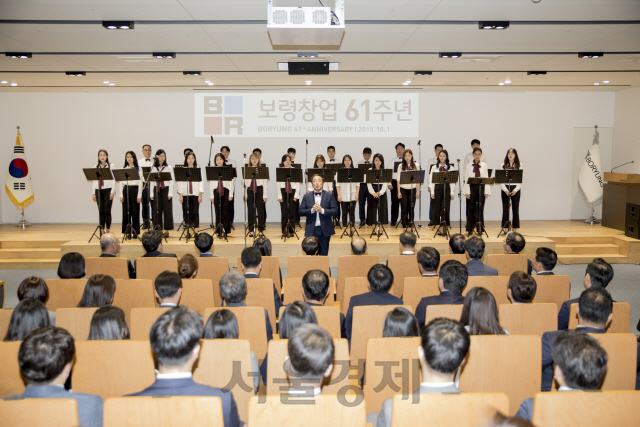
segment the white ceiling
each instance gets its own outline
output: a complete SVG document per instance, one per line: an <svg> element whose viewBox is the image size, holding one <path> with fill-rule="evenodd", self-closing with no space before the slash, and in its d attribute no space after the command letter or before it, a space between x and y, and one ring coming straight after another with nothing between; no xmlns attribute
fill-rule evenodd
<svg viewBox="0 0 640 427"><path fill-rule="evenodd" d="M341 88L411 90L618 90L640 86L640 0L542 0L537 4L529 0L345 0L346 30L340 49L320 51L327 60L340 63L338 71L326 76L311 76L314 85L304 86L307 76L293 76L277 71L277 62L286 62L296 51L273 50L266 28L267 0L107 0L0 0L0 52L32 52L33 59L18 60L0 56L0 82L0 91L172 90L215 89L308 89ZM120 57L153 52L177 52L177 58L145 62L124 62ZM491 62L477 63L438 58L437 52L464 52L463 59L477 54L498 57ZM135 30L106 30L99 23L103 20L135 20ZM513 23L504 31L478 30L478 20L507 20ZM275 0L276 5L318 6L317 0ZM577 52L605 51L605 57L597 59L578 59ZM86 71L86 77L67 77L64 71ZM550 71L546 76L526 76L528 70ZM413 76L414 70L433 70L432 76ZM182 71L203 71L203 76L183 76ZM116 86L103 85L104 80L116 82ZM413 79L412 85L401 85L407 79ZM203 80L212 80L216 86L208 86ZM498 86L508 78L513 83ZM30 21L16 24L10 20Z"/></svg>

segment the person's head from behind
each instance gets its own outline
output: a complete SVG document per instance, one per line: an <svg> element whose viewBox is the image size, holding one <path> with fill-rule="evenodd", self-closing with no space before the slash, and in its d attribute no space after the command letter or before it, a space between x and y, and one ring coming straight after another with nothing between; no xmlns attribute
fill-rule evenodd
<svg viewBox="0 0 640 427"><path fill-rule="evenodd" d="M279 323L279 335L281 339L288 339L294 330L300 326L308 323L319 324L315 313L310 305L305 302L300 301L296 301L287 305L282 314Z"/></svg>
<svg viewBox="0 0 640 427"><path fill-rule="evenodd" d="M303 276L302 280L303 294L305 302L320 304L323 304L329 294L329 278L325 272L321 270L310 270Z"/></svg>
<svg viewBox="0 0 640 427"><path fill-rule="evenodd" d="M172 308L160 316L153 324L150 331L150 341L152 349L159 363L159 370L162 374L167 368L173 371L191 372L193 366L199 355L200 346L199 341L203 334L203 324L200 315L184 306Z"/></svg>
<svg viewBox="0 0 640 427"><path fill-rule="evenodd" d="M367 248L367 244L365 239L359 236L352 238L351 245L351 250L353 255L362 255L366 254Z"/></svg>
<svg viewBox="0 0 640 427"><path fill-rule="evenodd" d="M271 242L268 238L264 237L261 236L254 241L253 246L259 250L262 256L272 256L272 246Z"/></svg>
<svg viewBox="0 0 640 427"><path fill-rule="evenodd" d="M599 286L605 289L614 277L614 272L612 266L601 258L596 258L589 265L588 263L583 281L585 289L594 286Z"/></svg>
<svg viewBox="0 0 640 427"><path fill-rule="evenodd" d="M530 421L520 417L512 416L510 417L505 415L500 412L496 412L495 416L485 424L481 427L535 427Z"/></svg>
<svg viewBox="0 0 640 427"><path fill-rule="evenodd" d="M468 271L465 265L456 260L448 260L440 266L439 275L439 287L440 291L447 290L447 291L462 292L468 281Z"/></svg>
<svg viewBox="0 0 640 427"><path fill-rule="evenodd" d="M88 340L122 340L130 338L130 333L125 318L125 313L121 308L114 306L106 306L100 308L94 312L91 320L90 329Z"/></svg>
<svg viewBox="0 0 640 427"><path fill-rule="evenodd" d="M210 253L214 242L213 237L206 233L202 232L197 234L194 240L195 245L198 250L201 254L204 253Z"/></svg>
<svg viewBox="0 0 640 427"><path fill-rule="evenodd" d="M505 333L499 322L498 308L494 297L490 291L482 287L473 287L465 297L460 322L465 326L469 327L468 331L470 335L496 335Z"/></svg>
<svg viewBox="0 0 640 427"><path fill-rule="evenodd" d="M402 252L411 251L415 253L415 250L417 241L417 237L414 233L409 231L404 231L406 232L401 233L399 237L400 245L400 251Z"/></svg>
<svg viewBox="0 0 640 427"><path fill-rule="evenodd" d="M312 236L308 236L303 239L301 244L303 252L308 256L314 256L319 254L320 248L320 241L318 237Z"/></svg>
<svg viewBox="0 0 640 427"><path fill-rule="evenodd" d="M306 388L310 386L321 386L324 380L330 378L333 368L335 349L333 340L327 331L315 324L308 323L300 326L293 330L288 339L288 357L285 362L284 368L291 386L295 388Z"/></svg>
<svg viewBox="0 0 640 427"><path fill-rule="evenodd" d="M47 326L31 331L23 340L18 351L18 361L21 373L28 385L64 385L71 371L75 350L74 338L66 330L53 326Z"/></svg>
<svg viewBox="0 0 640 427"><path fill-rule="evenodd" d="M603 349L595 338L578 330L569 330L562 333L556 337L551 355L554 362L554 377L559 385L579 390L598 390L606 373L608 360L607 352Z"/></svg>
<svg viewBox="0 0 640 427"><path fill-rule="evenodd" d="M147 253L161 250L163 234L158 230L153 230L143 233L141 240L143 247Z"/></svg>
<svg viewBox="0 0 640 427"><path fill-rule="evenodd" d="M119 241L114 234L110 233L104 233L100 238L100 244L101 250L103 254L116 255L120 250L120 246Z"/></svg>
<svg viewBox="0 0 640 427"><path fill-rule="evenodd" d="M452 254L465 254L465 243L466 239L463 234L458 233L453 235L452 235L449 241L449 246Z"/></svg>
<svg viewBox="0 0 640 427"><path fill-rule="evenodd" d="M470 337L462 324L452 319L440 318L436 318L424 327L421 332L421 345L418 349L418 355L422 367L423 381L428 381L427 377L431 378L438 377L452 381L458 369L464 361L469 350L470 344Z"/></svg>
<svg viewBox="0 0 640 427"><path fill-rule="evenodd" d="M577 312L578 316L579 325L604 329L609 325L612 319L613 301L611 296L607 290L601 287L594 286L582 292L579 299Z"/></svg>
<svg viewBox="0 0 640 427"><path fill-rule="evenodd" d="M555 268L557 261L557 253L553 250L549 248L544 247L540 247L536 249L536 253L532 260L532 269L537 272L546 271L551 271Z"/></svg>
<svg viewBox="0 0 640 427"><path fill-rule="evenodd" d="M39 300L43 303L45 303L49 297L49 292L48 287L43 279L34 275L23 280L20 284L17 292L18 300L21 301L25 299L35 299Z"/></svg>
<svg viewBox="0 0 640 427"><path fill-rule="evenodd" d="M112 276L101 274L96 274L89 278L86 283L82 297L77 307L103 307L112 304L116 288L116 283Z"/></svg>
<svg viewBox="0 0 640 427"><path fill-rule="evenodd" d="M420 249L417 254L417 260L420 272L423 274L428 273L435 273L439 267L440 261L440 255L438 251L433 247L425 246Z"/></svg>
<svg viewBox="0 0 640 427"><path fill-rule="evenodd" d="M236 271L230 271L222 276L219 282L220 293L223 299L227 304L234 303L240 303L245 300L247 292L247 283L245 277Z"/></svg>
<svg viewBox="0 0 640 427"><path fill-rule="evenodd" d="M32 299L25 299L16 306L11 316L7 332L3 341L20 341L32 331L36 329L50 325L50 320L48 312L44 304L40 300Z"/></svg>
<svg viewBox="0 0 640 427"><path fill-rule="evenodd" d="M507 253L511 253L518 254L522 252L526 246L526 242L523 236L519 232L511 231L506 234L504 248Z"/></svg>
<svg viewBox="0 0 640 427"><path fill-rule="evenodd" d="M262 256L259 249L255 247L247 247L242 250L241 255L241 268L245 273L249 272L253 272L259 274L261 270L262 266Z"/></svg>
<svg viewBox="0 0 640 427"><path fill-rule="evenodd" d="M367 276L369 289L373 292L388 293L393 283L394 279L392 271L386 265L380 264L376 264L369 269Z"/></svg>
<svg viewBox="0 0 640 427"><path fill-rule="evenodd" d="M204 333L203 338L208 339L238 339L239 335L239 327L237 319L234 313L226 309L221 309L213 312L207 320L204 327Z"/></svg>
<svg viewBox="0 0 640 427"><path fill-rule="evenodd" d="M535 279L530 275L522 271L516 271L510 275L509 282L508 281L507 295L512 303L531 303L535 296L537 289L537 284Z"/></svg>
<svg viewBox="0 0 640 427"><path fill-rule="evenodd" d="M57 274L60 279L77 279L85 277L86 273L85 268L85 260L82 254L75 252L70 252L63 255L59 263Z"/></svg>
<svg viewBox="0 0 640 427"><path fill-rule="evenodd" d="M484 240L475 236L465 241L465 253L468 260L473 259L479 260L483 257L485 249L485 244Z"/></svg>
<svg viewBox="0 0 640 427"><path fill-rule="evenodd" d="M178 304L180 300L182 291L182 277L177 273L166 270L159 274L154 281L154 291L156 299L161 303L169 303Z"/></svg>
<svg viewBox="0 0 640 427"><path fill-rule="evenodd" d="M185 254L178 262L178 272L181 278L186 279L191 279L197 277L198 266L198 262L196 258L191 254Z"/></svg>
<svg viewBox="0 0 640 427"><path fill-rule="evenodd" d="M419 336L419 326L417 320L413 314L403 307L398 307L388 313L385 319L383 329L383 337L415 337Z"/></svg>

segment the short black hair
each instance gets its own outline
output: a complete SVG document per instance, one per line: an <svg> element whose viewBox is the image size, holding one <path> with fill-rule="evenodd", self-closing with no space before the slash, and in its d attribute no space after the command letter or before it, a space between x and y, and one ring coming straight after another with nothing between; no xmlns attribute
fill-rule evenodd
<svg viewBox="0 0 640 427"><path fill-rule="evenodd" d="M476 139L472 139L474 140L471 140L471 145L474 146L472 145L476 144L480 145L480 140Z"/></svg>
<svg viewBox="0 0 640 427"><path fill-rule="evenodd" d="M308 236L303 239L301 244L303 252L307 255L318 255L320 248L320 242L318 238L314 236Z"/></svg>
<svg viewBox="0 0 640 427"><path fill-rule="evenodd" d="M365 239L361 237L356 237L354 238L353 238L350 244L352 252L355 255L363 255L366 253L367 249L367 243ZM354 241L356 242L354 245Z"/></svg>
<svg viewBox="0 0 640 427"><path fill-rule="evenodd" d="M290 147L289 149L288 147L287 153L292 153L296 154L296 149L292 147Z"/></svg>
<svg viewBox="0 0 640 427"><path fill-rule="evenodd" d="M75 346L73 337L65 330L61 328L53 326L47 326L32 331L25 337L20 346L18 356L18 361L21 372L28 384L33 384L42 385L50 383L60 375L67 364L72 362L75 352Z"/></svg>
<svg viewBox="0 0 640 427"><path fill-rule="evenodd" d="M194 242L196 247L200 253L205 253L210 251L213 245L214 241L212 236L204 232L199 232L195 237Z"/></svg>
<svg viewBox="0 0 640 427"><path fill-rule="evenodd" d="M11 315L9 325L3 341L21 341L33 330L50 325L50 320L48 312L44 304L40 300L34 299L25 299L16 306Z"/></svg>
<svg viewBox="0 0 640 427"><path fill-rule="evenodd" d="M607 369L608 357L607 353L600 345L596 339L589 335L578 330L569 330L563 332L556 337L552 353L554 364L558 366L563 375L567 387L582 390L596 390L600 388Z"/></svg>
<svg viewBox="0 0 640 427"><path fill-rule="evenodd" d="M438 147L443 148L443 145L439 143L437 144L435 144L434 148L434 152Z"/></svg>
<svg viewBox="0 0 640 427"><path fill-rule="evenodd" d="M374 292L389 292L394 280L394 276L392 271L388 266L381 264L377 264L372 266L368 272L367 277L370 289Z"/></svg>
<svg viewBox="0 0 640 427"><path fill-rule="evenodd" d="M157 250L161 243L163 237L162 233L158 230L154 230L143 233L141 238L141 242L146 252L153 252Z"/></svg>
<svg viewBox="0 0 640 427"><path fill-rule="evenodd" d="M85 260L82 254L75 252L70 252L63 255L59 263L57 274L60 279L77 279L82 278L86 275L85 264Z"/></svg>
<svg viewBox="0 0 640 427"><path fill-rule="evenodd" d="M425 246L420 249L417 254L417 261L422 267L426 271L435 271L438 269L440 262L440 255L437 249L429 246Z"/></svg>
<svg viewBox="0 0 640 427"><path fill-rule="evenodd" d="M238 339L239 335L239 326L235 314L227 309L221 309L213 312L207 320L204 327L204 333L203 338L208 339Z"/></svg>
<svg viewBox="0 0 640 427"><path fill-rule="evenodd" d="M465 240L465 250L469 255L473 259L480 259L483 257L485 249L485 244L484 240L476 236L469 239Z"/></svg>
<svg viewBox="0 0 640 427"><path fill-rule="evenodd" d="M452 254L465 254L465 243L466 239L464 235L459 233L455 233L457 234L452 235L449 241L449 246Z"/></svg>
<svg viewBox="0 0 640 427"><path fill-rule="evenodd" d="M247 247L242 250L241 255L241 261L242 265L246 268L253 269L258 267L262 261L262 257L261 253L259 249L254 247Z"/></svg>
<svg viewBox="0 0 640 427"><path fill-rule="evenodd" d="M589 274L590 280L591 285L600 286L604 288L610 283L614 276L614 272L612 266L608 263L601 259L595 259L591 263L587 265L586 272L585 274Z"/></svg>
<svg viewBox="0 0 640 427"><path fill-rule="evenodd" d="M48 287L46 283L42 278L36 276L28 277L21 282L18 288L17 294L19 301L26 299L37 299L44 303L45 303L49 297L49 292Z"/></svg>
<svg viewBox="0 0 640 427"><path fill-rule="evenodd" d="M327 151L331 150L332 148L335 152L335 146L331 145L327 147Z"/></svg>
<svg viewBox="0 0 640 427"><path fill-rule="evenodd" d="M366 146L363 150L363 154L372 154L372 152L371 148L367 147Z"/></svg>
<svg viewBox="0 0 640 427"><path fill-rule="evenodd" d="M325 272L321 270L310 270L302 277L302 285L304 294L307 299L314 301L324 301L327 296L329 288L329 278Z"/></svg>
<svg viewBox="0 0 640 427"><path fill-rule="evenodd" d="M175 296L178 290L182 288L182 279L180 275L176 272L167 270L162 272L158 275L154 281L154 286L156 291L161 299L168 298Z"/></svg>
<svg viewBox="0 0 640 427"><path fill-rule="evenodd" d="M535 260L540 263L543 267L545 271L550 271L554 269L556 265L557 261L557 253L553 250L549 248L544 247L540 247L536 249Z"/></svg>
<svg viewBox="0 0 640 427"><path fill-rule="evenodd" d="M461 323L451 319L441 318L436 318L424 327L421 332L421 344L424 351L426 362L431 369L444 374L455 374L468 353L470 345L470 336Z"/></svg>
<svg viewBox="0 0 640 427"><path fill-rule="evenodd" d="M521 234L514 231L511 231L507 233L505 240L505 244L514 252L519 254L525 248L526 242L524 238Z"/></svg>
<svg viewBox="0 0 640 427"><path fill-rule="evenodd" d="M144 147L148 146L151 150L151 145L149 144L144 144L142 147L142 148L144 151Z"/></svg>
<svg viewBox="0 0 640 427"><path fill-rule="evenodd" d="M286 306L279 320L279 335L281 339L288 339L296 328L302 325L311 323L314 324L319 324L315 313L312 308L308 303L301 301L296 301Z"/></svg>
<svg viewBox="0 0 640 427"><path fill-rule="evenodd" d="M219 282L220 293L223 299L227 303L238 303L245 300L247 293L247 285L246 278L241 274L236 271L229 271L222 276Z"/></svg>
<svg viewBox="0 0 640 427"><path fill-rule="evenodd" d="M203 325L202 320L199 314L190 310L185 306L178 306L171 309L161 315L154 323L151 328L149 337L152 349L158 361L161 366L180 366L187 362L194 349L198 344L203 334Z"/></svg>
<svg viewBox="0 0 640 427"><path fill-rule="evenodd" d="M223 146L222 146L220 150L221 153L224 150L228 150L226 151L230 152L230 150L229 146L225 146L227 145Z"/></svg>
<svg viewBox="0 0 640 427"><path fill-rule="evenodd" d="M511 274L508 284L508 287L511 291L514 302L525 303L530 303L534 299L537 289L537 284L535 279L530 275L522 271L516 271Z"/></svg>
<svg viewBox="0 0 640 427"><path fill-rule="evenodd" d="M96 274L89 278L86 283L81 300L78 305L78 307L102 307L111 304L116 290L116 283L112 276L101 274Z"/></svg>
<svg viewBox="0 0 640 427"><path fill-rule="evenodd" d="M468 281L468 271L465 265L456 260L448 260L441 265L439 272L439 278L443 280L444 288L450 291L462 292Z"/></svg>
<svg viewBox="0 0 640 427"><path fill-rule="evenodd" d="M393 311L389 312L385 318L383 330L383 337L415 337L419 336L419 327L418 322L414 315L404 307L396 307Z"/></svg>
<svg viewBox="0 0 640 427"><path fill-rule="evenodd" d="M593 286L581 293L578 304L580 317L588 322L602 325L606 324L607 320L613 309L613 301L611 296L606 289L598 286Z"/></svg>
<svg viewBox="0 0 640 427"><path fill-rule="evenodd" d="M262 150L260 148L256 148L251 152L253 153L257 152L261 154L260 155L262 154Z"/></svg>
<svg viewBox="0 0 640 427"><path fill-rule="evenodd" d="M92 317L90 325L90 331L87 340L122 340L130 338L130 333L125 318L125 313L121 308L111 305L102 307L95 311Z"/></svg>
<svg viewBox="0 0 640 427"><path fill-rule="evenodd" d="M404 144L400 142L396 144L394 148L398 149L397 148L398 146L402 146L400 147L405 148L405 144Z"/></svg>
<svg viewBox="0 0 640 427"><path fill-rule="evenodd" d="M415 234L414 233L409 231L404 231L406 232L401 233L399 237L399 240L401 244L404 248L411 248L415 247L417 242L417 238Z"/></svg>
<svg viewBox="0 0 640 427"><path fill-rule="evenodd" d="M328 332L317 325L313 324L306 324L300 326L293 331L289 337L288 346L288 351L290 363L292 368L295 372L297 377L321 379L328 368L334 361L335 349L333 340Z"/></svg>

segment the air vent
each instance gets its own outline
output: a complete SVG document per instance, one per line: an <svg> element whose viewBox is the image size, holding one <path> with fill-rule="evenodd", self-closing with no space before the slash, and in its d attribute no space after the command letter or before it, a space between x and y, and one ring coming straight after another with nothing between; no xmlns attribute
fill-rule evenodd
<svg viewBox="0 0 640 427"><path fill-rule="evenodd" d="M161 60L151 55L128 55L124 56L114 56L118 59L124 62L133 63L138 63L142 62L149 63L154 63L161 62Z"/></svg>
<svg viewBox="0 0 640 427"><path fill-rule="evenodd" d="M313 13L313 24L322 25L326 24L328 20L327 12L324 10L315 10Z"/></svg>
<svg viewBox="0 0 640 427"><path fill-rule="evenodd" d="M486 63L491 62L500 57L501 56L478 55L464 55L456 59L452 62L463 63L471 63L469 62L478 63Z"/></svg>
<svg viewBox="0 0 640 427"><path fill-rule="evenodd" d="M282 9L275 9L273 12L273 23L278 25L282 25L287 23L287 14L286 10Z"/></svg>
<svg viewBox="0 0 640 427"><path fill-rule="evenodd" d="M293 9L290 14L290 18L291 24L297 25L304 24L305 22L305 12L301 9Z"/></svg>
<svg viewBox="0 0 640 427"><path fill-rule="evenodd" d="M616 62L640 62L640 54L633 54L635 55L631 55L621 58L617 59Z"/></svg>

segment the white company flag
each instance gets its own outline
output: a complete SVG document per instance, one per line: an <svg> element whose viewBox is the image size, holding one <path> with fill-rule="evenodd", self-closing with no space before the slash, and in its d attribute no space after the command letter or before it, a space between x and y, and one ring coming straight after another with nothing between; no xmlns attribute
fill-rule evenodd
<svg viewBox="0 0 640 427"><path fill-rule="evenodd" d="M578 181L579 187L588 203L592 204L601 199L603 195L603 177L601 165L601 158L599 142L599 134L596 128L592 144L588 150L579 174Z"/></svg>
<svg viewBox="0 0 640 427"><path fill-rule="evenodd" d="M25 147L19 129L16 138L16 143L13 150L13 156L8 169L5 179L5 189L9 197L15 206L21 210L30 205L34 200L34 194L30 175L25 153Z"/></svg>

